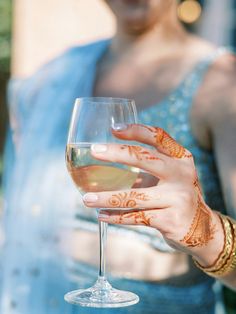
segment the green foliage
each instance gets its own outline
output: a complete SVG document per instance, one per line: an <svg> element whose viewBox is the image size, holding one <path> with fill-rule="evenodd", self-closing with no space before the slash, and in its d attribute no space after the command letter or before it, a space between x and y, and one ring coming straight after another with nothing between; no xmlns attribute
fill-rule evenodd
<svg viewBox="0 0 236 314"><path fill-rule="evenodd" d="M10 58L11 42L11 26L12 8L12 4L11 0L0 0L0 72L4 72L5 73L9 71Z"/></svg>

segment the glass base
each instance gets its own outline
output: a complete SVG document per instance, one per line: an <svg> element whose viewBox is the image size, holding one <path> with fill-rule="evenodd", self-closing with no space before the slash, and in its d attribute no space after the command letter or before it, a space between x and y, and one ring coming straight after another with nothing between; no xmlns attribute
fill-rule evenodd
<svg viewBox="0 0 236 314"><path fill-rule="evenodd" d="M68 293L63 298L68 302L73 304L87 307L108 308L112 308L130 306L135 304L139 302L139 297L135 294L131 292L114 289L108 282L107 279L100 277L92 288L75 290Z"/></svg>

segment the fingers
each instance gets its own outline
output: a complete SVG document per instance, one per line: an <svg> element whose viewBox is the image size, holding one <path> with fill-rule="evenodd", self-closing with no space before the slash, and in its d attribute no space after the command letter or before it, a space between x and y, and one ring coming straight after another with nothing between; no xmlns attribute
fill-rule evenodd
<svg viewBox="0 0 236 314"><path fill-rule="evenodd" d="M142 225L147 226L158 229L159 231L163 232L165 228L171 224L171 221L168 217L171 215L167 213L168 209L161 209L153 208L155 209L135 210L130 211L118 210L103 210L99 211L98 220L113 224L132 225Z"/></svg>
<svg viewBox="0 0 236 314"><path fill-rule="evenodd" d="M178 143L167 133L162 129L158 127L153 127L145 125L139 124L131 124L126 128L117 130L113 130L113 134L117 137L127 140L133 140L137 141L154 146L158 149L158 151L168 156L176 158L190 158L192 157L191 153Z"/></svg>
<svg viewBox="0 0 236 314"><path fill-rule="evenodd" d="M133 211L108 211L100 211L98 218L99 220L113 224L132 225L143 225L148 226L155 227L157 218L157 211L159 210L148 210L150 211L142 210L137 210Z"/></svg>
<svg viewBox="0 0 236 314"><path fill-rule="evenodd" d="M164 208L170 205L171 198L170 193L166 192L162 187L154 187L156 188L134 189L130 190L105 192L92 193L88 193L84 195L83 200L86 206L90 207L101 208L115 208L119 209L121 208L126 209L131 208L129 209L143 208L147 209L158 208Z"/></svg>
<svg viewBox="0 0 236 314"><path fill-rule="evenodd" d="M142 169L156 176L160 177L164 177L166 171L165 167L165 163L163 159L163 155L160 154L156 151L149 149L145 147L127 145L109 144L103 145L105 144L94 144L91 148L91 154L97 159L108 161L115 163L120 163L128 165Z"/></svg>

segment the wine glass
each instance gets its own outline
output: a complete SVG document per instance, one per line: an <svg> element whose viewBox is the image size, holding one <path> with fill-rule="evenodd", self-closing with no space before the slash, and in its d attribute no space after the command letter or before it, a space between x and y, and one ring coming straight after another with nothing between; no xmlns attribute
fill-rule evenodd
<svg viewBox="0 0 236 314"><path fill-rule="evenodd" d="M114 98L91 97L89 98L80 98L76 99L71 120L66 151L66 158L67 168L80 193L107 191L127 189L132 187L138 177L139 171L137 168L121 164L100 161L92 157L90 150L92 144L101 143L121 143L123 142L112 135L112 129L118 129L125 125L132 123L137 123L137 119L136 108L133 100ZM134 293L127 291L118 290L112 287L108 281L105 274L105 251L107 227L107 223L99 221L100 261L98 278L94 285L87 289L81 289L70 292L65 295L65 300L70 303L90 307L122 307L135 304L139 301L139 297Z"/></svg>

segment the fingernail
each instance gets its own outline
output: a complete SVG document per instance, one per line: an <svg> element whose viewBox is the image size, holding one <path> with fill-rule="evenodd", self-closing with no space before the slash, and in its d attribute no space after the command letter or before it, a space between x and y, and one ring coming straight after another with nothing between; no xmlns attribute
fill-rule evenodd
<svg viewBox="0 0 236 314"><path fill-rule="evenodd" d="M88 193L83 196L83 200L86 202L96 202L98 200L98 196L96 194L92 193Z"/></svg>
<svg viewBox="0 0 236 314"><path fill-rule="evenodd" d="M114 124L113 124L112 128L114 129L112 130L118 131L122 131L127 129L128 127L128 125L123 123L116 123Z"/></svg>
<svg viewBox="0 0 236 314"><path fill-rule="evenodd" d="M109 217L109 215L102 213L104 214L99 214L98 217L98 219L108 219Z"/></svg>
<svg viewBox="0 0 236 314"><path fill-rule="evenodd" d="M96 153L101 153L107 151L107 145L99 144L92 144L91 146L91 150Z"/></svg>

